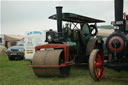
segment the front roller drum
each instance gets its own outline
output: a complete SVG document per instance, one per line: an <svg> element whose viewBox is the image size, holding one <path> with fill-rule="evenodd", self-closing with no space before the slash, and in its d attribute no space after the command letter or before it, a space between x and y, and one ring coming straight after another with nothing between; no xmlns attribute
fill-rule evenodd
<svg viewBox="0 0 128 85"><path fill-rule="evenodd" d="M64 77L69 75L70 70L70 66L61 66L61 64L63 64L65 60L64 57L64 51L62 50L40 50L36 52L33 58L32 62L32 66L34 73L38 76L62 76Z"/></svg>
<svg viewBox="0 0 128 85"><path fill-rule="evenodd" d="M103 68L104 58L103 53L98 49L94 49L91 53L89 59L89 71L92 78L96 81L101 80L103 78L104 74L104 66Z"/></svg>

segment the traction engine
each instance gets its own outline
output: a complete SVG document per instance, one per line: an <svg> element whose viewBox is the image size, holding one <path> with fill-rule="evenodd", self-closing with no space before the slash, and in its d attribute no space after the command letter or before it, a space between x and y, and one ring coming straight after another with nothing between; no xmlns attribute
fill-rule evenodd
<svg viewBox="0 0 128 85"><path fill-rule="evenodd" d="M107 68L111 68L117 71L126 70L128 70L128 15L124 14L126 13L123 14L123 0L115 0L115 21L111 23L113 24L111 25L114 25L114 29L115 31L110 35L108 37L105 43L106 43L105 45L107 49L107 55L109 56L99 56L100 52L101 51L96 50L92 51L91 55L90 56L89 62L89 66L91 77L95 80L101 80L103 78L104 74L104 66L109 67Z"/></svg>

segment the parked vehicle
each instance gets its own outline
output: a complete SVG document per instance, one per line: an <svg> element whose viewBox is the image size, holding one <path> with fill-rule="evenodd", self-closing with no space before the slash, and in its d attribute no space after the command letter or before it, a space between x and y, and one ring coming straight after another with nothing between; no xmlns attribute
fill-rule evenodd
<svg viewBox="0 0 128 85"><path fill-rule="evenodd" d="M60 7L56 7L57 11L57 13L49 17L49 19L57 20L57 32L52 29L46 32L46 42L48 42L48 44L37 46L35 48L35 53L32 60L32 68L36 76L60 76L65 77L69 75L71 66L76 63L88 63L89 58L90 54L93 49L98 49L98 50L102 49L103 41L101 38L96 38L96 36L98 32L96 24L100 22L105 22L102 20L96 19L81 15L72 13L66 13L62 12L62 7L58 6ZM65 22L65 25L63 25L64 23L62 22Z"/></svg>
<svg viewBox="0 0 128 85"><path fill-rule="evenodd" d="M91 77L96 81L101 80L102 80L102 79L104 75L104 68L107 67L107 68L114 69L114 70L119 72L122 71L128 71L128 14L127 16L124 12L123 14L123 8L124 0L114 0L115 16L115 21L112 21L111 23L114 27L114 32L109 35L106 40L105 43L107 53L104 53L104 55L101 51L96 49L91 52L89 60L89 69ZM109 56L104 56L107 54ZM105 50L104 48L103 50Z"/></svg>
<svg viewBox="0 0 128 85"><path fill-rule="evenodd" d="M6 46L5 45L5 39L4 35L0 34L0 45Z"/></svg>
<svg viewBox="0 0 128 85"><path fill-rule="evenodd" d="M24 40L20 40L22 41L18 41L16 46L9 47L7 50L7 53L9 60L22 59L24 59Z"/></svg>
<svg viewBox="0 0 128 85"><path fill-rule="evenodd" d="M25 60L27 60L32 61L33 56L35 52L35 48L36 46L44 44L45 40L45 32L41 31L29 31L31 32L26 32L26 33L24 41L24 47L25 51L24 49L25 56Z"/></svg>
<svg viewBox="0 0 128 85"><path fill-rule="evenodd" d="M20 35L8 34L0 34L0 45L5 46L7 48L12 47L10 46L15 46L18 40L19 41L24 39L24 37Z"/></svg>

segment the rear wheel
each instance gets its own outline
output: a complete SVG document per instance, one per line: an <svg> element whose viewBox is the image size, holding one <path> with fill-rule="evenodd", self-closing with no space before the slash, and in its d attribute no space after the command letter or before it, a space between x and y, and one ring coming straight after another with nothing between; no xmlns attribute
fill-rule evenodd
<svg viewBox="0 0 128 85"><path fill-rule="evenodd" d="M59 68L60 72L60 76L62 77L66 77L70 74L70 70L71 66L63 66L65 67L61 67ZM64 55L64 51L62 51L59 57L59 65L64 63L65 61Z"/></svg>
<svg viewBox="0 0 128 85"><path fill-rule="evenodd" d="M61 77L65 77L69 76L70 72L70 70L71 66L66 66L64 67L60 67L60 75Z"/></svg>
<svg viewBox="0 0 128 85"><path fill-rule="evenodd" d="M21 61L22 60L26 59L23 57L25 56L21 57Z"/></svg>
<svg viewBox="0 0 128 85"><path fill-rule="evenodd" d="M91 53L89 59L89 69L91 77L96 81L101 80L102 80L102 79L104 75L104 66L103 68L104 58L103 53L98 49L94 49Z"/></svg>

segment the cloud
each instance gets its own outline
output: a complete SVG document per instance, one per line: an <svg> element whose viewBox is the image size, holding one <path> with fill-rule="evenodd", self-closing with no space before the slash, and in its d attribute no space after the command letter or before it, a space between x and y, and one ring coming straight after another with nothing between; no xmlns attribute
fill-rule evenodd
<svg viewBox="0 0 128 85"><path fill-rule="evenodd" d="M14 23L18 24L16 23L21 23L25 21L38 21L39 19L39 22L42 18L42 20L46 20L48 17L46 16L48 16L52 13L52 9L51 8L53 8L55 3L47 2L43 1L45 2L36 1L32 2L34 1L29 2L31 1L19 1L21 2L17 1L19 2L15 1L11 1L9 2L2 2L2 22L3 24L8 23ZM50 8L48 8L49 6Z"/></svg>
<svg viewBox="0 0 128 85"><path fill-rule="evenodd" d="M55 7L59 5L63 6L63 12L70 12L82 15L89 16L95 18L102 19L106 21L107 22L103 24L109 24L111 23L109 22L114 20L114 0L79 0L81 1L75 0L67 0L69 1L61 0L53 0L45 1L47 0L42 1L38 0L39 1L32 0L28 1L30 0L24 1L26 0L16 0L18 1L12 0L1 1L1 32L4 33L14 33L23 34L26 32L24 31L33 30L39 29L37 30L48 29L56 29L56 22L48 19L49 16L56 13L56 11ZM124 10L128 13L128 1L125 0L124 6Z"/></svg>
<svg viewBox="0 0 128 85"><path fill-rule="evenodd" d="M2 28L5 28L1 30L2 32L2 34L20 34L18 35L22 34L20 35L25 35L25 32L30 31L40 31L52 29L56 30L56 22L55 21L47 20L46 22L42 21L34 22L27 22L16 24L4 24L3 23Z"/></svg>
<svg viewBox="0 0 128 85"><path fill-rule="evenodd" d="M90 16L98 18L104 19L104 17L108 12L112 15L110 10L106 11L107 9L112 8L113 8L111 0L110 2L108 1L83 1L85 2L81 1L55 1L57 2L49 1L17 1L19 2L13 1L9 1L11 2L2 2L2 22L3 24L8 23L21 23L25 21L40 21L41 19L43 20L47 20L50 15L54 13L55 13L55 6L60 5L62 5L64 9L63 10L63 11L72 12L88 16Z"/></svg>

